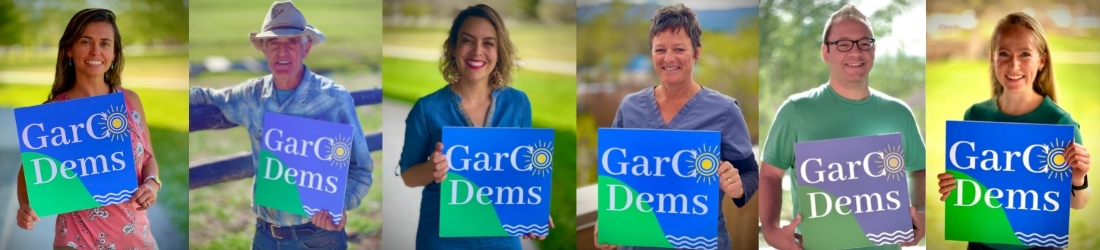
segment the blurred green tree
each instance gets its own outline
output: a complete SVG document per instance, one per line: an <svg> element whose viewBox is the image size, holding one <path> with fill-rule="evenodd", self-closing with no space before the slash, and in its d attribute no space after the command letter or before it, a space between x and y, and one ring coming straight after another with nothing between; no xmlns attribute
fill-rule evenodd
<svg viewBox="0 0 1100 250"><path fill-rule="evenodd" d="M74 14L85 8L106 8L111 10L116 14L117 22L125 43L129 44L136 43L147 44L155 42L170 44L186 44L188 40L188 21L189 11L185 1L173 0L119 0L98 2L90 4L85 1L70 0L49 2L30 0L16 0L8 2L0 3L0 13L5 13L7 7L12 7L12 12L23 13L24 17L21 23L17 18L12 23L4 19L11 15L6 14L0 15L0 27L4 27L8 23L25 27L34 27L32 32L25 32L11 33L1 29L6 34L23 34L20 42L26 45L56 45L61 34ZM0 38L0 44L4 44L4 38Z"/></svg>
<svg viewBox="0 0 1100 250"><path fill-rule="evenodd" d="M22 18L20 10L16 8L14 2L6 1L0 1L0 34L5 34L0 37L0 46L5 45L17 44L21 42L22 36Z"/></svg>
<svg viewBox="0 0 1100 250"><path fill-rule="evenodd" d="M821 57L822 32L825 24L831 14L846 4L840 1L785 1L765 0L760 2L760 30L766 30L760 36L760 121L761 135L767 134L777 109L788 96L820 85L828 81L828 69ZM870 75L870 87L903 100L909 95L918 91L923 91L925 78L925 59L923 55L918 56L905 54L901 52L887 53L880 50L876 56L874 68ZM893 32L890 25L895 19L918 2L911 0L892 0L888 5L872 13L862 9L868 17L876 37L885 37ZM919 102L910 104L923 131L923 97Z"/></svg>

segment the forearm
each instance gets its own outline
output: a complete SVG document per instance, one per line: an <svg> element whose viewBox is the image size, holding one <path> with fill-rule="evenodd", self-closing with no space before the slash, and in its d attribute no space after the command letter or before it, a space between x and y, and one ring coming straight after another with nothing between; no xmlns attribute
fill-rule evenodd
<svg viewBox="0 0 1100 250"><path fill-rule="evenodd" d="M760 221L763 229L768 231L780 228L779 219L782 208L782 193L781 184L784 171L777 168L765 162L761 168L758 195L760 198Z"/></svg>
<svg viewBox="0 0 1100 250"><path fill-rule="evenodd" d="M919 170L910 173L910 178L915 182L910 191L911 205L913 207L918 211L925 211L926 196L925 192L926 188L926 181L925 170Z"/></svg>
<svg viewBox="0 0 1100 250"><path fill-rule="evenodd" d="M248 114L256 107L260 107L261 104L257 103L254 98L250 98L248 90L243 90L241 86L237 86L232 88L220 89L212 89L204 87L192 87L189 93L189 105L193 106L200 105L208 105L216 107L223 117L232 124L243 125L250 120ZM192 108L192 113L196 110Z"/></svg>
<svg viewBox="0 0 1100 250"><path fill-rule="evenodd" d="M732 163L738 169L743 191L744 192L742 197L733 199L734 204L738 207L743 207L752 197L757 191L759 187L759 175L758 166L753 155L750 154L748 158L738 161Z"/></svg>
<svg viewBox="0 0 1100 250"><path fill-rule="evenodd" d="M1091 186L1082 190L1071 190L1072 194L1071 199L1071 208L1078 210L1082 209L1086 206L1090 199L1091 195ZM1072 185L1077 186L1081 186L1085 185L1085 181L1080 181L1074 180Z"/></svg>
<svg viewBox="0 0 1100 250"><path fill-rule="evenodd" d="M20 205L29 204L29 200L27 192L26 183L22 166L21 164L18 172L17 179L17 193L18 201Z"/></svg>
<svg viewBox="0 0 1100 250"><path fill-rule="evenodd" d="M434 164L430 161L426 161L414 165L402 173L401 176L406 186L411 187L415 187L426 186L432 183L435 179L433 175L434 171Z"/></svg>
<svg viewBox="0 0 1100 250"><path fill-rule="evenodd" d="M149 177L153 176L157 176L157 178L162 178L159 175L159 168L155 156L150 158L142 168L141 179L138 185L143 185L147 182ZM157 184L157 192L161 188L162 184Z"/></svg>

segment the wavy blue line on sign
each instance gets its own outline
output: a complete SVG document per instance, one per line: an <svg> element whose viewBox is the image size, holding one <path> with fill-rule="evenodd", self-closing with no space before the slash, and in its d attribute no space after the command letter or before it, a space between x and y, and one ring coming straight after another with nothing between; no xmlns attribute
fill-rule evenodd
<svg viewBox="0 0 1100 250"><path fill-rule="evenodd" d="M717 249L717 238L715 237L711 238L682 236L666 235L666 239L677 249Z"/></svg>
<svg viewBox="0 0 1100 250"><path fill-rule="evenodd" d="M549 224L539 225L534 224L528 225L506 225L502 225L505 230L505 232L513 236L519 236L526 235L529 233L533 233L539 236L544 236L548 234L549 230Z"/></svg>
<svg viewBox="0 0 1100 250"><path fill-rule="evenodd" d="M102 195L93 195L93 199L97 202L103 205L109 205L121 203L130 199L132 194L136 191L136 188L132 190L123 190L116 193L110 193Z"/></svg>
<svg viewBox="0 0 1100 250"><path fill-rule="evenodd" d="M320 209L310 208L310 207L303 205L303 207L305 211L309 216L313 216L316 213L322 209ZM342 213L338 214L334 213L333 211L329 211L329 215L330 215L334 218L335 222L336 223L340 223L341 220L342 222Z"/></svg>
<svg viewBox="0 0 1100 250"><path fill-rule="evenodd" d="M1063 235L1061 236L1053 234L1049 234L1043 235L1035 233L1030 233L1014 232L1018 239L1026 245L1033 246L1038 246L1053 247L1064 248L1068 246L1068 235Z"/></svg>
<svg viewBox="0 0 1100 250"><path fill-rule="evenodd" d="M549 230L507 230L506 228L505 232L512 236L522 236L531 233L535 234L537 236L544 236L548 235Z"/></svg>

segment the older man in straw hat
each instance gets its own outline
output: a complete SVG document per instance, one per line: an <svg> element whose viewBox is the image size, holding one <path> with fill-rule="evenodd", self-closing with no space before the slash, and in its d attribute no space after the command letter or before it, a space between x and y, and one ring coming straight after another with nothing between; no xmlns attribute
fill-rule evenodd
<svg viewBox="0 0 1100 250"><path fill-rule="evenodd" d="M215 105L229 121L240 125L249 131L255 166L261 145L264 112L274 112L352 125L354 129L352 151L346 189L344 211L357 208L372 184L373 161L369 153L350 94L341 86L329 79L311 72L302 62L312 47L323 43L325 39L320 30L307 24L305 17L290 1L274 3L268 12L259 32L250 33L249 38L254 48L264 53L271 74L259 78L251 79L233 87L217 90L200 87L191 88L190 95L190 105ZM254 205L253 210L257 216L257 227L253 245L257 249L311 248L329 246L333 249L346 248L346 233L343 228L347 221L346 212L340 224L333 224L331 216L323 212L310 218L261 206Z"/></svg>

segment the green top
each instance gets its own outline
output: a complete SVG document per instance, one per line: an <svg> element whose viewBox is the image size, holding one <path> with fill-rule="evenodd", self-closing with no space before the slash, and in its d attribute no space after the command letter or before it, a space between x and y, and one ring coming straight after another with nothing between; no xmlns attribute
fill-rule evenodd
<svg viewBox="0 0 1100 250"><path fill-rule="evenodd" d="M827 83L816 88L790 96L780 108L776 115L765 143L763 161L784 170L790 169L795 161L794 144L799 142L894 133L902 133L906 170L911 172L925 169L925 146L915 119L912 112L904 102L872 89L869 97L862 100L849 100L839 95ZM791 195L795 215L799 213L800 206L796 195ZM865 249L899 249L900 245L873 246ZM794 171L787 171L791 183L797 183ZM792 192L798 194L797 185L792 185Z"/></svg>
<svg viewBox="0 0 1100 250"><path fill-rule="evenodd" d="M1080 125L1072 119L1069 113L1060 108L1057 104L1048 97L1045 97L1042 103L1033 110L1025 114L1017 116L1009 115L1001 112L996 103L996 99L991 99L975 104L968 109L964 116L964 120L971 121L1006 122L1023 123L1073 125L1075 142L1079 144L1083 144L1081 135L1079 129ZM1028 249L1034 247L1030 246L999 244L984 243L971 243L985 246L993 249L1008 250Z"/></svg>
<svg viewBox="0 0 1100 250"><path fill-rule="evenodd" d="M1045 124L1050 124L1073 125L1075 142L1082 145L1082 137L1079 129L1080 125L1072 119L1069 113L1062 109L1053 101L1049 97L1045 97L1042 103L1033 110L1025 114L1017 116L1009 115L1001 112L994 98L973 105L965 113L964 120L971 121L1006 122L1022 123Z"/></svg>

